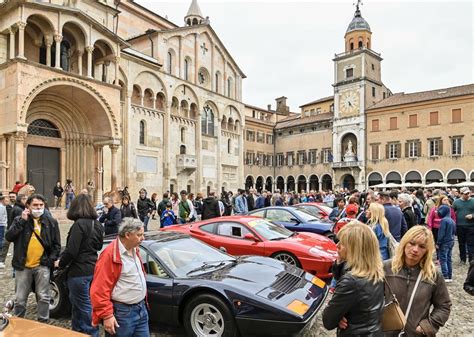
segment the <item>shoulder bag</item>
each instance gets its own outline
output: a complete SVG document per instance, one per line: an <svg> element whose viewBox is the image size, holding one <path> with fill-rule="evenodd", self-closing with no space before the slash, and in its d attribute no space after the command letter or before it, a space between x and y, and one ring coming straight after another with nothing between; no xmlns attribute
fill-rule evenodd
<svg viewBox="0 0 474 337"><path fill-rule="evenodd" d="M404 314L400 307L400 305L393 291L390 286L389 282L385 278L385 283L389 289L392 299L389 303L385 304L383 311L382 326L384 332L395 331L401 331L399 335L400 337L405 333L404 330L411 307L412 306L415 294L421 280L421 271L420 271L414 288L412 292L406 312Z"/></svg>

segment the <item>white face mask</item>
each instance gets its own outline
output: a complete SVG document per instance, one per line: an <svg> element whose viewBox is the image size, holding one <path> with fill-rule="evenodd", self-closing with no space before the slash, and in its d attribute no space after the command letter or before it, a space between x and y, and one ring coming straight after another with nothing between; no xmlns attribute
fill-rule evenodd
<svg viewBox="0 0 474 337"><path fill-rule="evenodd" d="M42 216L44 213L44 208L40 208L42 209L37 209L31 210L31 213L34 218L38 218Z"/></svg>

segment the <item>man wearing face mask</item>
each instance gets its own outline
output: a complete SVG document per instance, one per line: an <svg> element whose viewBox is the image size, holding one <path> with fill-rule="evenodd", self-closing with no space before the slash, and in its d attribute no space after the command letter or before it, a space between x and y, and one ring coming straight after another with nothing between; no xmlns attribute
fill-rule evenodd
<svg viewBox="0 0 474 337"><path fill-rule="evenodd" d="M50 277L50 269L53 267L54 261L58 259L61 247L59 227L57 221L45 213L45 199L42 195L34 194L27 199L25 207L21 215L15 218L11 226L7 231L5 237L7 240L14 243L14 251L12 261L12 265L16 272L15 316L24 317L26 310L26 304L29 293L34 282L37 302L37 315L38 321L45 322L49 321L50 287L49 283Z"/></svg>

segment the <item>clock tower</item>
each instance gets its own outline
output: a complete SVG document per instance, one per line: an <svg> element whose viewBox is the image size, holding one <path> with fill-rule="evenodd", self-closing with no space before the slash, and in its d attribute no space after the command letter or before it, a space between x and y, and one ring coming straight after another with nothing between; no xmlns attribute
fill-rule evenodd
<svg viewBox="0 0 474 337"><path fill-rule="evenodd" d="M366 108L374 104L387 96L389 91L381 81L381 55L372 50L372 34L369 24L362 16L360 6L362 1L358 0L354 16L345 33L345 52L335 55L334 62L334 111L333 134L333 163L334 183L341 187L365 189L366 145L366 133L365 112Z"/></svg>

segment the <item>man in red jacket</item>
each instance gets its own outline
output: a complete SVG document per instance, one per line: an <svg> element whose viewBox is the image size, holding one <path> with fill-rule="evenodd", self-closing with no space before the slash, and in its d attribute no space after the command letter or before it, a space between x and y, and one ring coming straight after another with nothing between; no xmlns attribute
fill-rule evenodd
<svg viewBox="0 0 474 337"><path fill-rule="evenodd" d="M144 270L138 247L144 238L144 225L139 219L129 218L124 218L119 227L118 237L110 243L100 256L97 262L90 291L92 307L92 323L95 327L102 321L107 336L126 337L138 336L143 337L149 337L148 316L145 298L147 290Z"/></svg>

